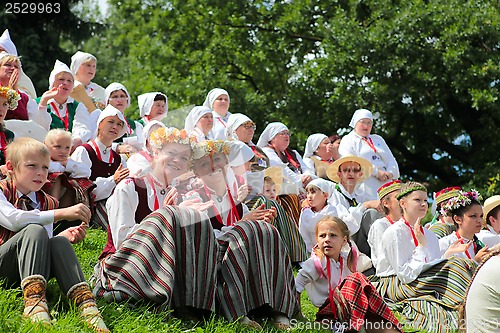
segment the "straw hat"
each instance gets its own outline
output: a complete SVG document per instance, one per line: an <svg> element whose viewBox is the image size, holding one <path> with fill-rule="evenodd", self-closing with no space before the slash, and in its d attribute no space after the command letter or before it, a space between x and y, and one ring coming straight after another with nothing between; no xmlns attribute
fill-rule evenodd
<svg viewBox="0 0 500 333"><path fill-rule="evenodd" d="M489 198L484 202L483 213L485 221L487 222L487 220L486 220L489 213L495 208L500 205L500 195L495 195Z"/></svg>
<svg viewBox="0 0 500 333"><path fill-rule="evenodd" d="M373 166L371 162L361 157L356 156L352 155L348 155L340 158L330 165L327 170L327 177L338 184L340 181L338 174L339 167L344 163L349 162L354 162L359 164L361 168L362 176L358 179L358 183L362 182L371 176L373 172Z"/></svg>
<svg viewBox="0 0 500 333"><path fill-rule="evenodd" d="M282 168L278 166L273 166L275 167L270 167L264 170L264 176L270 177L273 181L275 185L276 191L276 193L280 193L280 192L284 177Z"/></svg>

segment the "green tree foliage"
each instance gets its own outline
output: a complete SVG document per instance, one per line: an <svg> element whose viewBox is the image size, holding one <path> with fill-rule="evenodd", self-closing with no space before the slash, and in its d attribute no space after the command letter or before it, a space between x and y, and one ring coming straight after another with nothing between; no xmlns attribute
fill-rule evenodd
<svg viewBox="0 0 500 333"><path fill-rule="evenodd" d="M171 109L190 104L201 104L207 92L214 87L227 88L231 97L231 111L247 113L257 123L259 132L269 121L281 121L287 124L293 133L292 146L302 148L308 135L315 132L332 133L347 126L354 110L364 107L379 115L373 130L385 138L399 162L404 177L429 182L433 190L445 185L465 184L472 181L482 186L499 171L500 143L496 133L500 124L498 96L500 20L498 1L344 0L336 1L314 0L275 1L271 0L185 0L163 1L111 0L106 32L85 43L85 48L99 58L98 78L104 85L116 80L124 83L133 95L156 90L164 91L169 96Z"/></svg>
<svg viewBox="0 0 500 333"><path fill-rule="evenodd" d="M57 58L69 65L71 54L64 51L60 44L70 42L74 45L78 45L83 41L89 38L91 34L98 31L99 25L87 22L77 17L71 9L82 0L35 1L16 2L18 5L25 3L38 5L31 13L33 7L18 7L28 13L7 13L7 5L3 4L0 13L0 33L8 28L12 40L15 44L23 65L23 69L32 80L39 96L48 89L48 78Z"/></svg>

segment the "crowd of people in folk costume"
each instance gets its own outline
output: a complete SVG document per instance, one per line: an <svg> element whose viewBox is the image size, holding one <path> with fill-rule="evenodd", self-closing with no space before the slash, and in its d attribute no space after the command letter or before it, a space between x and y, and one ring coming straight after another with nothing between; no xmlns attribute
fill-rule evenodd
<svg viewBox="0 0 500 333"><path fill-rule="evenodd" d="M78 307L86 324L100 332L109 331L96 304L96 297L111 301L148 301L183 318L200 320L214 314L258 330L266 319L276 327L288 330L301 315L300 294L304 289L317 311L316 320L338 331L376 331L401 332L403 325L432 332L451 332L464 327L470 332L497 332L500 325L500 289L497 281L500 235L500 195L483 200L479 192L451 186L433 194L432 220L424 226L422 220L428 211L429 194L425 186L415 181L401 182L398 164L382 136L372 134L374 117L368 109L356 109L349 125L353 130L343 137L318 133L308 136L303 156L289 146L292 133L283 122L270 122L254 144L255 124L247 114L229 112L230 98L227 90L216 88L209 91L203 103L190 111L181 130L162 122L168 111L168 96L161 92L145 92L137 97L141 119L126 118L132 97L123 84L115 82L104 88L93 82L98 60L91 54L78 51L71 58L70 66L57 60L49 76L49 89L38 97L29 78L23 72L17 50L6 29L0 39L0 276L4 287L21 286L25 304L23 317L45 323L51 322L46 293L47 280L55 277L63 293ZM72 245L84 240L88 226L107 230L107 241L88 284L82 272Z"/></svg>

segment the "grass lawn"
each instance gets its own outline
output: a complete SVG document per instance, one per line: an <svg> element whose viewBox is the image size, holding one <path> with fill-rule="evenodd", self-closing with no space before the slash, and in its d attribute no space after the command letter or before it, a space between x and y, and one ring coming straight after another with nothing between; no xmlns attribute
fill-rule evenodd
<svg viewBox="0 0 500 333"><path fill-rule="evenodd" d="M220 318L214 318L207 322L196 325L192 322L179 320L171 317L169 313L156 313L151 306L133 306L122 303L107 303L103 301L98 302L107 326L115 333L150 332L236 332L249 331L235 323L230 323ZM66 298L60 291L56 281L52 279L48 286L48 300L54 324L47 326L42 326L22 320L23 302L20 289L14 289L10 290L0 289L0 333L7 332L93 332L84 325L80 319L77 311L70 307ZM80 244L74 246L86 278L90 277L97 259L106 241L106 232L98 230L88 230L87 238ZM303 314L312 322L315 316L316 308L312 305L304 292L301 301ZM319 330L311 330L309 325L305 322L301 322L291 331L296 332L328 332ZM268 324L264 328L264 332L279 332Z"/></svg>

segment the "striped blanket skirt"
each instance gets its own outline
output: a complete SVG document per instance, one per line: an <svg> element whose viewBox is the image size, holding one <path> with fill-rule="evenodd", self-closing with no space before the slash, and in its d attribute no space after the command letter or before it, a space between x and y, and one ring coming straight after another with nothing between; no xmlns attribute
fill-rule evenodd
<svg viewBox="0 0 500 333"><path fill-rule="evenodd" d="M94 278L96 282L94 289L94 295L110 301L121 301L130 299L151 301L165 308L184 306L213 311L215 307L215 299L217 244L210 222L201 218L199 212L191 209L169 206L151 214L142 221L138 230L123 242L120 248L113 254L107 257L97 264L94 269Z"/></svg>
<svg viewBox="0 0 500 333"><path fill-rule="evenodd" d="M220 312L229 320L235 320L253 310L267 304L276 311L283 313L290 318L299 308L298 300L296 296L295 285L290 260L285 247L276 228L268 223L259 221L240 221L229 231L219 237L220 266L217 277L218 281L217 295Z"/></svg>
<svg viewBox="0 0 500 333"><path fill-rule="evenodd" d="M289 194L285 195L280 195L278 198L278 202L292 219L298 227L299 223L300 216L302 208L301 203L302 202L296 194Z"/></svg>
<svg viewBox="0 0 500 333"><path fill-rule="evenodd" d="M465 293L470 282L477 265L473 260L453 257L436 265L423 273L413 282L404 285L396 276L380 277L373 276L369 278L392 310L401 313L401 322L416 329L439 333L455 332L458 327L458 314L457 307L464 302Z"/></svg>
<svg viewBox="0 0 500 333"><path fill-rule="evenodd" d="M443 223L437 222L429 227L429 230L433 232L437 237L439 239L444 237L454 232L456 230L455 229L454 225Z"/></svg>
<svg viewBox="0 0 500 333"><path fill-rule="evenodd" d="M330 320L343 322L352 330L359 331L364 324L366 315L369 313L377 315L385 321L391 323L396 327L401 329L401 325L386 304L375 288L362 273L355 272L344 279L337 290L341 290L332 297L335 307L330 306L329 298L316 314L316 321Z"/></svg>
<svg viewBox="0 0 500 333"><path fill-rule="evenodd" d="M282 206L275 201L267 199L265 196L258 196L252 208L253 210L263 204L264 204L266 209L276 208L277 213L277 217L270 222L278 231L284 244L286 246L291 262L301 262L307 260L309 256L306 250L306 247L302 237L299 232L298 226L284 210Z"/></svg>

